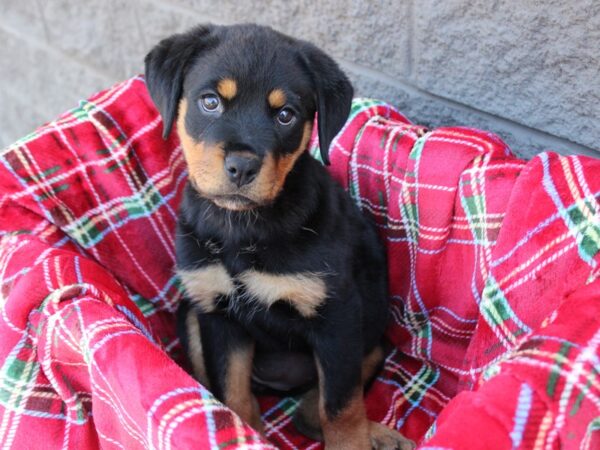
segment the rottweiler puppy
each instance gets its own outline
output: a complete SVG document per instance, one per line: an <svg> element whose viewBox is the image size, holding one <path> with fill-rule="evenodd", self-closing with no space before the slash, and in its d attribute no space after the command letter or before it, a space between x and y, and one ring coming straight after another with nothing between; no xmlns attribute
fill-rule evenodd
<svg viewBox="0 0 600 450"><path fill-rule="evenodd" d="M203 25L161 41L144 59L147 87L162 117L165 138L175 122L189 174L179 213L176 240L177 270L186 294L177 311L179 335L196 377L252 427L263 430L253 389L268 388L286 392L299 389L305 391L293 422L308 436L324 439L327 448L362 449L413 449L413 443L394 431L367 419L363 399L363 385L372 377L384 358L380 343L388 317L385 255L372 225L362 215L346 192L331 179L324 167L307 152L313 121L317 113L320 151L324 163L328 163L328 147L349 116L353 89L347 78L332 59L310 43L289 37L267 27L248 24L232 26Z"/></svg>

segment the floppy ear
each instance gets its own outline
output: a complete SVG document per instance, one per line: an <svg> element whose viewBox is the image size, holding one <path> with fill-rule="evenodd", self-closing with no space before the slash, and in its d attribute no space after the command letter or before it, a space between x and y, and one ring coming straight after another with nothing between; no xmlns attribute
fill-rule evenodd
<svg viewBox="0 0 600 450"><path fill-rule="evenodd" d="M145 76L147 88L154 103L162 116L163 124L163 138L168 138L177 110L177 105L182 94L184 78L188 69L199 54L216 45L216 38L213 32L215 27L211 25L202 25L182 34L176 34L159 42L145 57Z"/></svg>
<svg viewBox="0 0 600 450"><path fill-rule="evenodd" d="M330 164L328 155L331 142L342 128L350 113L353 91L351 83L335 62L327 55L312 44L306 43L302 53L302 60L311 78L316 91L316 101L318 117L318 129L320 153L325 166Z"/></svg>

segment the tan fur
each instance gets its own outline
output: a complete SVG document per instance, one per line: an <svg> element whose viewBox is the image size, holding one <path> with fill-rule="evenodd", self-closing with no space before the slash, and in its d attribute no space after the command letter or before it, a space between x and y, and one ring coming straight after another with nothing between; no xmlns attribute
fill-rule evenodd
<svg viewBox="0 0 600 450"><path fill-rule="evenodd" d="M257 179L258 189L264 199L274 200L280 192L283 187L286 178L293 167L297 160L306 149L312 132L312 123L306 121L304 128L302 139L300 144L294 152L288 155L283 156L277 159L270 153L267 154L261 170Z"/></svg>
<svg viewBox="0 0 600 450"><path fill-rule="evenodd" d="M357 389L357 392L349 400L345 408L338 413L334 419L328 418L324 410L323 399L319 402L319 415L321 419L321 423L323 435L328 450L333 449L363 450L370 448L369 422L366 417L362 389Z"/></svg>
<svg viewBox="0 0 600 450"><path fill-rule="evenodd" d="M274 89L269 93L268 98L269 105L274 109L278 109L282 107L286 104L287 100L286 95L282 89L276 88L278 89Z"/></svg>
<svg viewBox="0 0 600 450"><path fill-rule="evenodd" d="M325 410L324 383L324 377L321 365L317 359L316 364L319 377L319 402L318 406L321 429L328 450L335 449L362 450L370 448L369 427L369 422L366 416L364 402L362 385L358 385L347 402L346 406L333 417L329 417Z"/></svg>
<svg viewBox="0 0 600 450"><path fill-rule="evenodd" d="M187 294L191 301L196 305L204 312L212 312L215 308L215 298L219 295L227 295L234 291L235 287L231 278L222 264L213 264L194 270L178 270L177 272L185 288Z"/></svg>
<svg viewBox="0 0 600 450"><path fill-rule="evenodd" d="M247 211L253 209L253 205L233 200L213 199L214 203L221 208L226 209L233 211Z"/></svg>
<svg viewBox="0 0 600 450"><path fill-rule="evenodd" d="M188 109L188 105L186 99L182 99L179 104L177 124L177 129L187 166L188 170L188 175L194 186L202 192L210 195L220 191L223 185L225 152L220 145L214 146L207 146L203 141L198 141L188 134L185 125L185 118Z"/></svg>
<svg viewBox="0 0 600 450"><path fill-rule="evenodd" d="M237 92L237 85L236 81L230 78L226 78L219 81L217 85L217 90L220 95L224 98L228 100L232 100L236 96Z"/></svg>
<svg viewBox="0 0 600 450"><path fill-rule="evenodd" d="M269 306L279 300L284 300L289 302L297 309L299 313L305 317L313 317L316 313L317 307L322 304L325 299L327 293L324 281L317 275L309 273L302 273L285 275L264 273L253 270L249 270L242 273L238 278L245 287L248 294L265 305Z"/></svg>
<svg viewBox="0 0 600 450"><path fill-rule="evenodd" d="M248 346L234 351L229 356L226 378L224 398L225 404L235 412L246 422L256 429L262 432L262 425L258 403L251 391L251 378L254 349L253 345Z"/></svg>
<svg viewBox="0 0 600 450"><path fill-rule="evenodd" d="M188 336L189 351L188 355L191 362L195 378L206 387L210 389L204 361L202 344L201 340L200 329L196 311L193 309L189 309L186 319L186 329Z"/></svg>
<svg viewBox="0 0 600 450"><path fill-rule="evenodd" d="M239 201L235 199L213 198L212 201L220 208L229 210L234 211L247 211L252 209L256 206L254 204L242 201Z"/></svg>

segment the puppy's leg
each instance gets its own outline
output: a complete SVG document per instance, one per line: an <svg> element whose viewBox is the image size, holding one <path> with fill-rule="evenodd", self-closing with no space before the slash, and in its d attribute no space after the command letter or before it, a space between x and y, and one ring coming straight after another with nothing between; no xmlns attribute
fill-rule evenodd
<svg viewBox="0 0 600 450"><path fill-rule="evenodd" d="M354 315L350 313L351 309L350 305L344 305L348 307L336 309L336 316L331 318L324 327L335 327L335 329L327 328L320 330L312 344L318 371L319 387L318 413L326 448L330 450L334 449L363 450L370 448L369 425L364 406L361 374L362 356L362 332L360 324Z"/></svg>
<svg viewBox="0 0 600 450"><path fill-rule="evenodd" d="M314 440L322 441L323 439L319 417L319 389L316 387L303 394L300 400L300 404L294 414L293 422L297 429L304 435ZM383 362L384 354L382 346L378 346L365 356L362 363L361 377L363 386L366 386L372 379Z"/></svg>
<svg viewBox="0 0 600 450"><path fill-rule="evenodd" d="M187 356L192 369L194 377L203 385L209 389L210 387L205 366L198 317L198 313L185 298L180 304L177 310L177 332L184 351Z"/></svg>
<svg viewBox="0 0 600 450"><path fill-rule="evenodd" d="M317 365L319 373L319 391L318 412L325 444L327 449L346 449L411 450L415 448L413 441L405 438L398 432L376 422L369 421L366 416L363 394L363 387L373 376L383 359L383 350L378 346L358 363L358 370L351 354L357 348L347 343L354 342L356 335L348 340L340 339L339 343L346 341L346 345L339 346L331 342L322 344L321 350L316 350ZM309 400L302 408L300 413L305 418L309 416L311 403ZM310 400L310 396L305 399Z"/></svg>
<svg viewBox="0 0 600 450"><path fill-rule="evenodd" d="M251 391L251 379L254 344L253 340L239 324L218 313L201 313L199 319L204 357L208 377L213 394L241 417L247 423L262 433L263 429L257 400Z"/></svg>

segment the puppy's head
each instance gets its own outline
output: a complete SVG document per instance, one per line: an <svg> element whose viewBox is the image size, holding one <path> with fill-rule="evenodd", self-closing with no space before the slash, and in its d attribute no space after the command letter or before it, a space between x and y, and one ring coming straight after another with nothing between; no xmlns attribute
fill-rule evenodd
<svg viewBox="0 0 600 450"><path fill-rule="evenodd" d="M160 42L145 58L146 81L151 96L163 119L163 137L169 134L175 120L193 186L202 195L221 207L234 210L246 210L271 203L278 195L297 159L307 147L314 117L317 111L320 149L323 160L328 164L328 149L332 140L342 127L349 113L353 90L349 82L333 60L311 44L288 37L269 28L255 25L215 26L198 26L187 33L172 36Z"/></svg>

